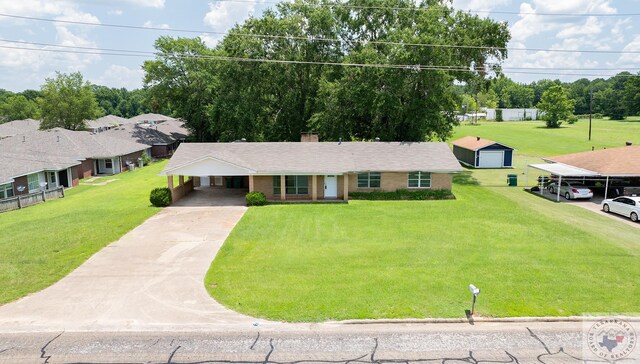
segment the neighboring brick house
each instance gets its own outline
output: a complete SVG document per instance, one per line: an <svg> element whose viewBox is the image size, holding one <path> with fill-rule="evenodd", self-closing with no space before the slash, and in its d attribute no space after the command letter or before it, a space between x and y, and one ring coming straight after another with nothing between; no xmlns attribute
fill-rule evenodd
<svg viewBox="0 0 640 364"><path fill-rule="evenodd" d="M148 115L157 115L155 114L145 114L128 120L129 122L104 132L104 134L114 138L117 138L147 145L151 148L150 151L151 156L155 158L161 158L171 156L180 143L186 140L188 135L188 131L184 126L182 121L167 117L162 118L162 115L157 116L151 120L143 121L141 120L152 119Z"/></svg>
<svg viewBox="0 0 640 364"><path fill-rule="evenodd" d="M69 187L77 186L80 179L100 174L115 174L125 170L129 164L137 164L143 153L149 153L147 145L110 137L101 133L96 135L85 131L74 131L58 128L44 131L38 130L12 136L0 140L0 191L0 198L7 198L11 189L11 195L38 190L45 182L48 189L60 186ZM26 186L22 191L18 191L18 186Z"/></svg>
<svg viewBox="0 0 640 364"><path fill-rule="evenodd" d="M226 188L241 188L262 192L271 200L347 200L350 192L363 191L394 191L398 189L452 189L452 175L463 170L446 143L360 142L263 143L241 143L186 143L180 145L161 174L169 176L169 187L173 188L173 175L181 176L180 181L184 181L184 176L196 177L193 181L203 187Z"/></svg>
<svg viewBox="0 0 640 364"><path fill-rule="evenodd" d="M18 154L3 151L0 157L0 199L8 198L19 195L42 191L44 189L54 189L60 186L67 188L77 186L79 182L79 176L78 167L81 163L71 158L46 156L41 154L29 153L24 153Z"/></svg>

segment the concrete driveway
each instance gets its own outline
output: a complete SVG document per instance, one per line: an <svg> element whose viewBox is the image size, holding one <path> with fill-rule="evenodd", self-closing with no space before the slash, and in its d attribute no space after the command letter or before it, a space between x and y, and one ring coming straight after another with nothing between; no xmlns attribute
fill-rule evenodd
<svg viewBox="0 0 640 364"><path fill-rule="evenodd" d="M174 207L167 208L152 217L117 241L102 249L69 275L50 287L12 303L0 307L0 332L42 331L57 331L155 330L187 328L193 330L214 324L219 328L228 325L248 326L255 320L229 310L214 301L205 290L203 279L220 246L246 210L242 193L228 194L218 200L213 199L216 195L210 191L195 191Z"/></svg>

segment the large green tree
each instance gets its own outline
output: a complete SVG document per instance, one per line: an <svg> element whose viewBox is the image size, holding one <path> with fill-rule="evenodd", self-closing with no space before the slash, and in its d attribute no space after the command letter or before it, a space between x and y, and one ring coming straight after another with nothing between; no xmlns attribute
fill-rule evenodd
<svg viewBox="0 0 640 364"><path fill-rule="evenodd" d="M200 140L226 141L238 139L279 141L298 140L300 131L317 130L325 140L350 139L421 140L447 138L456 122L454 114L460 98L454 91L454 81L467 83L484 78L498 70L488 62L498 62L506 57L505 46L510 37L506 25L452 9L448 0L382 0L349 0L339 4L325 0L298 0L279 4L277 8L237 26L212 50L196 40L161 38L156 42L158 58L145 63L145 83L154 101L172 105L175 115L185 118ZM459 48L433 46L438 44L463 46ZM456 69L441 69L442 65Z"/></svg>
<svg viewBox="0 0 640 364"><path fill-rule="evenodd" d="M42 95L38 100L41 111L41 129L48 129L59 127L71 130L81 130L86 129L85 120L89 120L94 119L100 115L100 111L91 84L83 80L82 74L78 72L67 74L56 72L56 78L47 78L45 84L41 87Z"/></svg>
<svg viewBox="0 0 640 364"><path fill-rule="evenodd" d="M544 113L544 118L548 128L558 128L561 124L561 120L564 120L572 114L575 108L575 100L569 98L568 92L562 86L558 85L557 86L553 86L543 93L541 100L537 106L540 111Z"/></svg>
<svg viewBox="0 0 640 364"><path fill-rule="evenodd" d="M172 110L174 115L186 119L186 126L191 132L192 137L198 141L210 141L217 140L216 135L212 134L207 111L213 100L213 93L215 89L216 79L214 69L215 63L206 57L214 54L199 38L193 39L181 38L161 37L154 42L159 54L155 60L145 61L143 67L145 72L144 83L147 92L149 107L155 112L163 110Z"/></svg>
<svg viewBox="0 0 640 364"><path fill-rule="evenodd" d="M38 109L36 102L32 101L21 95L14 95L6 98L5 102L0 102L0 120L10 121L13 120L18 120L37 117Z"/></svg>

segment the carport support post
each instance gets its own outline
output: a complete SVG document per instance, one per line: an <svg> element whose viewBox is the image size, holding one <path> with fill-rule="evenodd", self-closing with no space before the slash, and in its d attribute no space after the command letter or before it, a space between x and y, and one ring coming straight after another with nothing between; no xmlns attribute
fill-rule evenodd
<svg viewBox="0 0 640 364"><path fill-rule="evenodd" d="M562 180L562 176L559 176L559 179L557 187L557 197L556 201L559 202L560 200L560 192Z"/></svg>
<svg viewBox="0 0 640 364"><path fill-rule="evenodd" d="M173 189L173 175L168 175L167 177L168 187L169 189Z"/></svg>
<svg viewBox="0 0 640 364"><path fill-rule="evenodd" d="M604 199L607 199L609 186L609 176L607 176L606 179L605 190Z"/></svg>
<svg viewBox="0 0 640 364"><path fill-rule="evenodd" d="M254 190L254 176L252 175L247 176L249 177L249 192L253 192Z"/></svg>
<svg viewBox="0 0 640 364"><path fill-rule="evenodd" d="M286 180L285 175L281 175L280 178L280 184L281 182L280 191L280 199L284 201L286 198Z"/></svg>
<svg viewBox="0 0 640 364"><path fill-rule="evenodd" d="M183 186L184 184L184 176L180 175L179 178L179 186Z"/></svg>

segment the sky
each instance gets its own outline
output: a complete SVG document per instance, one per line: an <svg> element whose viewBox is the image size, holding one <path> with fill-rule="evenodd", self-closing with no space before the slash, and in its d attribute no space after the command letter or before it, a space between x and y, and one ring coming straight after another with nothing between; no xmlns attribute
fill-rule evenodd
<svg viewBox="0 0 640 364"><path fill-rule="evenodd" d="M80 71L89 82L111 87L140 88L142 84L144 57L136 56L111 55L104 51L92 51L91 48L153 52L153 43L161 35L200 37L212 47L229 28L251 16L259 17L264 10L273 6L277 0L223 0L219 1L179 0L0 0L0 88L17 92L26 89L39 89L46 78L55 76L56 70L65 73ZM572 81L582 77L593 78L611 75L626 70L637 74L640 69L640 0L452 0L455 8L474 12L481 16L507 22L512 36L509 46L509 59L503 64L504 74L519 82L530 82L545 78ZM21 17L89 23L102 25L84 25L20 18ZM85 54L42 51L48 49L71 51L81 49L67 47L83 47ZM107 25L125 25L137 28L111 27ZM583 52L556 52L552 50L570 50ZM172 31L179 29L192 32Z"/></svg>

